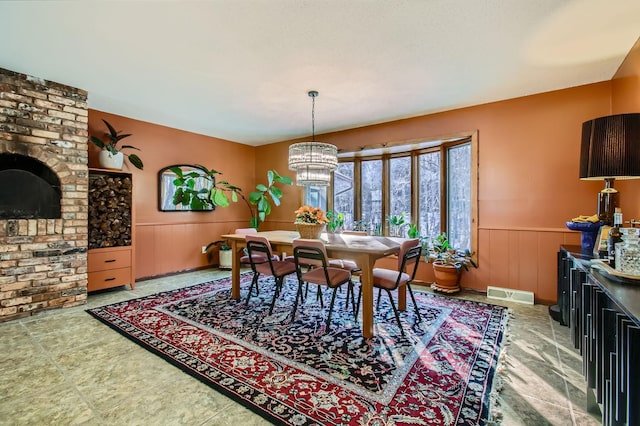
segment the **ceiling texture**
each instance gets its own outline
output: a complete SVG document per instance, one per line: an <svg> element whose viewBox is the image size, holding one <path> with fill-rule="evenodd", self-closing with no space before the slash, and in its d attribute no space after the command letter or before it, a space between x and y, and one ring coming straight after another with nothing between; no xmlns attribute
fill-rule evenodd
<svg viewBox="0 0 640 426"><path fill-rule="evenodd" d="M311 99L307 95L308 90L319 90L315 108L316 133L341 130L586 84L611 79L640 34L640 0L346 0L72 1L0 1L0 67L89 91L89 108L254 146L311 135Z"/></svg>

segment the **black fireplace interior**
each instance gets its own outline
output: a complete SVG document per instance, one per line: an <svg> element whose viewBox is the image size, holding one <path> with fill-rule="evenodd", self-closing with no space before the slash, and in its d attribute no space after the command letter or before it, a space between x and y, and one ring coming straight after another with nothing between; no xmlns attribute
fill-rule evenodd
<svg viewBox="0 0 640 426"><path fill-rule="evenodd" d="M33 158L18 154L2 153L0 157L0 219L32 219L37 218L48 219L61 217L61 187L59 178L50 168L43 163Z"/></svg>

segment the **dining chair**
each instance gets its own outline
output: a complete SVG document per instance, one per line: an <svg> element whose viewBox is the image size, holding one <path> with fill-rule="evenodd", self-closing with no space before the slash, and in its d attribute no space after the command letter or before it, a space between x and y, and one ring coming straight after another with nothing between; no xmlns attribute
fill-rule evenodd
<svg viewBox="0 0 640 426"><path fill-rule="evenodd" d="M336 267L347 270L351 273L352 279L349 285L347 296L345 300L345 308L348 304L350 299L350 295L353 295L354 283L352 278L361 276L361 268L354 261L347 259L343 259L329 258L329 266ZM342 231L341 234L347 235L364 236L368 235L366 231L354 231L349 230L345 231Z"/></svg>
<svg viewBox="0 0 640 426"><path fill-rule="evenodd" d="M293 241L293 251L294 259L298 281L298 289L292 315L292 321L295 320L298 304L298 300L303 301L303 287L304 283L311 283L327 287L333 289L326 325L327 332L330 327L330 323L336 296L336 290L343 285L351 282L351 276L350 272L344 269L329 266L328 262L328 258L325 245L321 240L309 239L297 239ZM356 316L354 303L353 288L349 287L352 293L351 296L354 316ZM305 272L302 270L311 264L313 267Z"/></svg>
<svg viewBox="0 0 640 426"><path fill-rule="evenodd" d="M379 268L373 268L373 287L379 289L376 305L376 309L379 309L381 296L381 292L385 291L388 296L402 335L404 336L404 330L401 323L398 310L393 300L392 292L403 286L406 286L413 302L418 321L421 321L419 310L412 290L410 284L415 278L422 250L419 239L411 239L402 242L400 248L398 255L398 270ZM356 313L358 312L361 298L362 286L358 293L358 305L356 309Z"/></svg>
<svg viewBox="0 0 640 426"><path fill-rule="evenodd" d="M269 311L269 315L271 315L276 300L280 293L284 279L288 275L296 272L296 267L294 263L280 260L278 256L273 254L270 242L266 237L258 235L247 234L245 237L249 263L254 274L251 285L248 292L245 304L247 305L252 294L253 288L255 286L257 295L258 281L260 274L267 276L273 276L275 280L275 287L274 294Z"/></svg>
<svg viewBox="0 0 640 426"><path fill-rule="evenodd" d="M244 235L246 240L246 235L250 235L257 234L257 229L253 228L239 228L235 229L234 233ZM240 259L240 265L250 265L248 251L245 247L244 252L245 253ZM254 263L264 263L268 260L264 256L260 255L254 255ZM259 295L259 288L257 279L255 279L255 285L256 295ZM271 258L275 261L281 260L278 255L272 254ZM254 287L253 281L251 289Z"/></svg>

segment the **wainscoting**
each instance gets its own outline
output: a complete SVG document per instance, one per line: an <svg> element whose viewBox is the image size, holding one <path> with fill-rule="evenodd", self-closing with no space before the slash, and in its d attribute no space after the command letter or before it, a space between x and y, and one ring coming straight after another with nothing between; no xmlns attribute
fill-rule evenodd
<svg viewBox="0 0 640 426"><path fill-rule="evenodd" d="M463 274L461 285L466 288L482 291L486 291L487 286L493 286L534 292L536 303L551 304L556 303L557 275L556 254L561 244L580 244L580 233L558 228L523 228L515 229L479 228L478 269L471 269ZM230 222L167 224L137 223L137 244L135 257L137 279L196 269L209 266L205 255L201 254L201 247L219 238L219 236L246 225L246 221ZM424 262L419 268L417 279L428 283L434 280L432 267ZM261 225L261 230L280 229L289 229L293 224L277 223L266 223ZM378 267L393 267L396 263L396 259L381 259L378 263ZM218 264L215 257L213 263Z"/></svg>

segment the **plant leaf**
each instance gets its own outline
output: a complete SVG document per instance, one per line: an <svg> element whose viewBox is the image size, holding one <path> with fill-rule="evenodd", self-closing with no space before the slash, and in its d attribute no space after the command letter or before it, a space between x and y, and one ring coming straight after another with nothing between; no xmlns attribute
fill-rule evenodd
<svg viewBox="0 0 640 426"><path fill-rule="evenodd" d="M143 170L143 163L141 159L136 155L134 154L130 154L129 156L128 154L129 161L137 168L141 170Z"/></svg>

